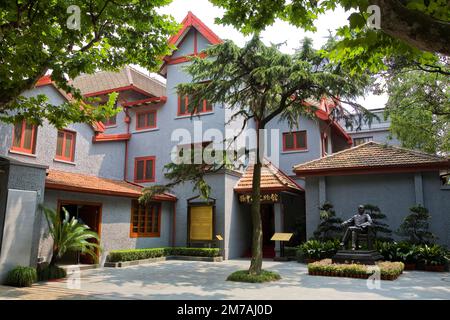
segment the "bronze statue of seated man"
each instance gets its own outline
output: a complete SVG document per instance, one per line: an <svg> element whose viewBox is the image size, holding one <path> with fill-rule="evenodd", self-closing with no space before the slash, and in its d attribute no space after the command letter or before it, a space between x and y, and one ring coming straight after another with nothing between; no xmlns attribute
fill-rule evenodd
<svg viewBox="0 0 450 320"><path fill-rule="evenodd" d="M358 205L358 213L340 225L344 226L348 226L343 237L341 245L344 250L349 240L350 236L352 241L352 250L356 250L357 246L358 238L361 233L367 233L370 226L372 226L372 220L369 214L365 213L365 209L363 205Z"/></svg>

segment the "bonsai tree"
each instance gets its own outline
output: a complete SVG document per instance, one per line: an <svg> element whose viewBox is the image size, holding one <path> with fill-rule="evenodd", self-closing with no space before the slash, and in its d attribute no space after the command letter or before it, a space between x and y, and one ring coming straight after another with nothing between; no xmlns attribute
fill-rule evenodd
<svg viewBox="0 0 450 320"><path fill-rule="evenodd" d="M341 224L343 222L341 218L336 217L336 214L331 203L325 202L320 208L320 222L317 228L314 232L314 239L322 241L332 240L335 239L340 238L342 229Z"/></svg>
<svg viewBox="0 0 450 320"><path fill-rule="evenodd" d="M373 205L369 204L365 204L364 207L371 217L373 222L372 229L376 234L377 235L377 239L381 241L392 241L391 235L393 230L389 229L389 225L382 221L386 219L386 215L381 212L378 206Z"/></svg>
<svg viewBox="0 0 450 320"><path fill-rule="evenodd" d="M413 244L429 244L433 242L437 237L429 231L429 220L430 216L428 210L420 205L409 208L411 213L411 214L406 217L403 222L400 226L398 230L398 234L408 239L409 242Z"/></svg>
<svg viewBox="0 0 450 320"><path fill-rule="evenodd" d="M100 241L97 233L89 230L90 228L86 225L81 224L75 217L69 217L69 214L65 208L62 208L64 215L63 220L60 214L51 209L43 207L43 209L49 228L49 234L53 239L52 257L50 262L50 266L55 266L58 261L66 252L75 251L80 251L81 253L90 255L95 259L97 259L96 249L100 249L98 244L93 242L89 242L89 240L93 240Z"/></svg>

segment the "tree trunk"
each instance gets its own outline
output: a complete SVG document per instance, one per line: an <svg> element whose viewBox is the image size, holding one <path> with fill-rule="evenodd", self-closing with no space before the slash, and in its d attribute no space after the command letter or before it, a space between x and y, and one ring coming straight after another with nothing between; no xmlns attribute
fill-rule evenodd
<svg viewBox="0 0 450 320"><path fill-rule="evenodd" d="M252 255L251 262L249 270L249 274L260 274L262 269L262 235L263 237L262 229L262 225L260 209L260 193L261 171L262 162L259 154L260 152L260 146L259 129L261 129L257 122L257 136L256 159L253 170L252 188L252 202L251 206L252 228Z"/></svg>
<svg viewBox="0 0 450 320"><path fill-rule="evenodd" d="M58 260L58 253L59 253L57 249L53 249L52 257L50 261L49 265L53 266L56 265L56 264Z"/></svg>

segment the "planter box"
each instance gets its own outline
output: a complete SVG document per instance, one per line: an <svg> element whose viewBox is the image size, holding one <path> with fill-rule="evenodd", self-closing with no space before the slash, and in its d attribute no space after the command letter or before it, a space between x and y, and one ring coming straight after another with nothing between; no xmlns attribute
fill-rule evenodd
<svg viewBox="0 0 450 320"><path fill-rule="evenodd" d="M426 265L425 267L425 271L438 272L445 272L445 266L443 265Z"/></svg>
<svg viewBox="0 0 450 320"><path fill-rule="evenodd" d="M404 270L410 271L415 270L416 270L416 264L414 263L405 263L404 266Z"/></svg>
<svg viewBox="0 0 450 320"><path fill-rule="evenodd" d="M215 257L209 257L187 256L168 256L166 257L161 257L153 258L138 260L131 261L115 262L105 262L104 267L119 268L146 264L158 262L169 260L178 260L191 261L214 262L223 262L223 256Z"/></svg>

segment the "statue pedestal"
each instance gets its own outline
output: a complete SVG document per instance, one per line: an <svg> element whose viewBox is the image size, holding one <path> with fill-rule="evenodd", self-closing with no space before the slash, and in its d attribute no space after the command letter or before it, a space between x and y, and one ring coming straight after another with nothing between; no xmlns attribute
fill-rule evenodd
<svg viewBox="0 0 450 320"><path fill-rule="evenodd" d="M339 250L332 259L333 263L345 264L356 263L370 265L374 265L378 261L383 259L383 257L378 251L374 250Z"/></svg>

